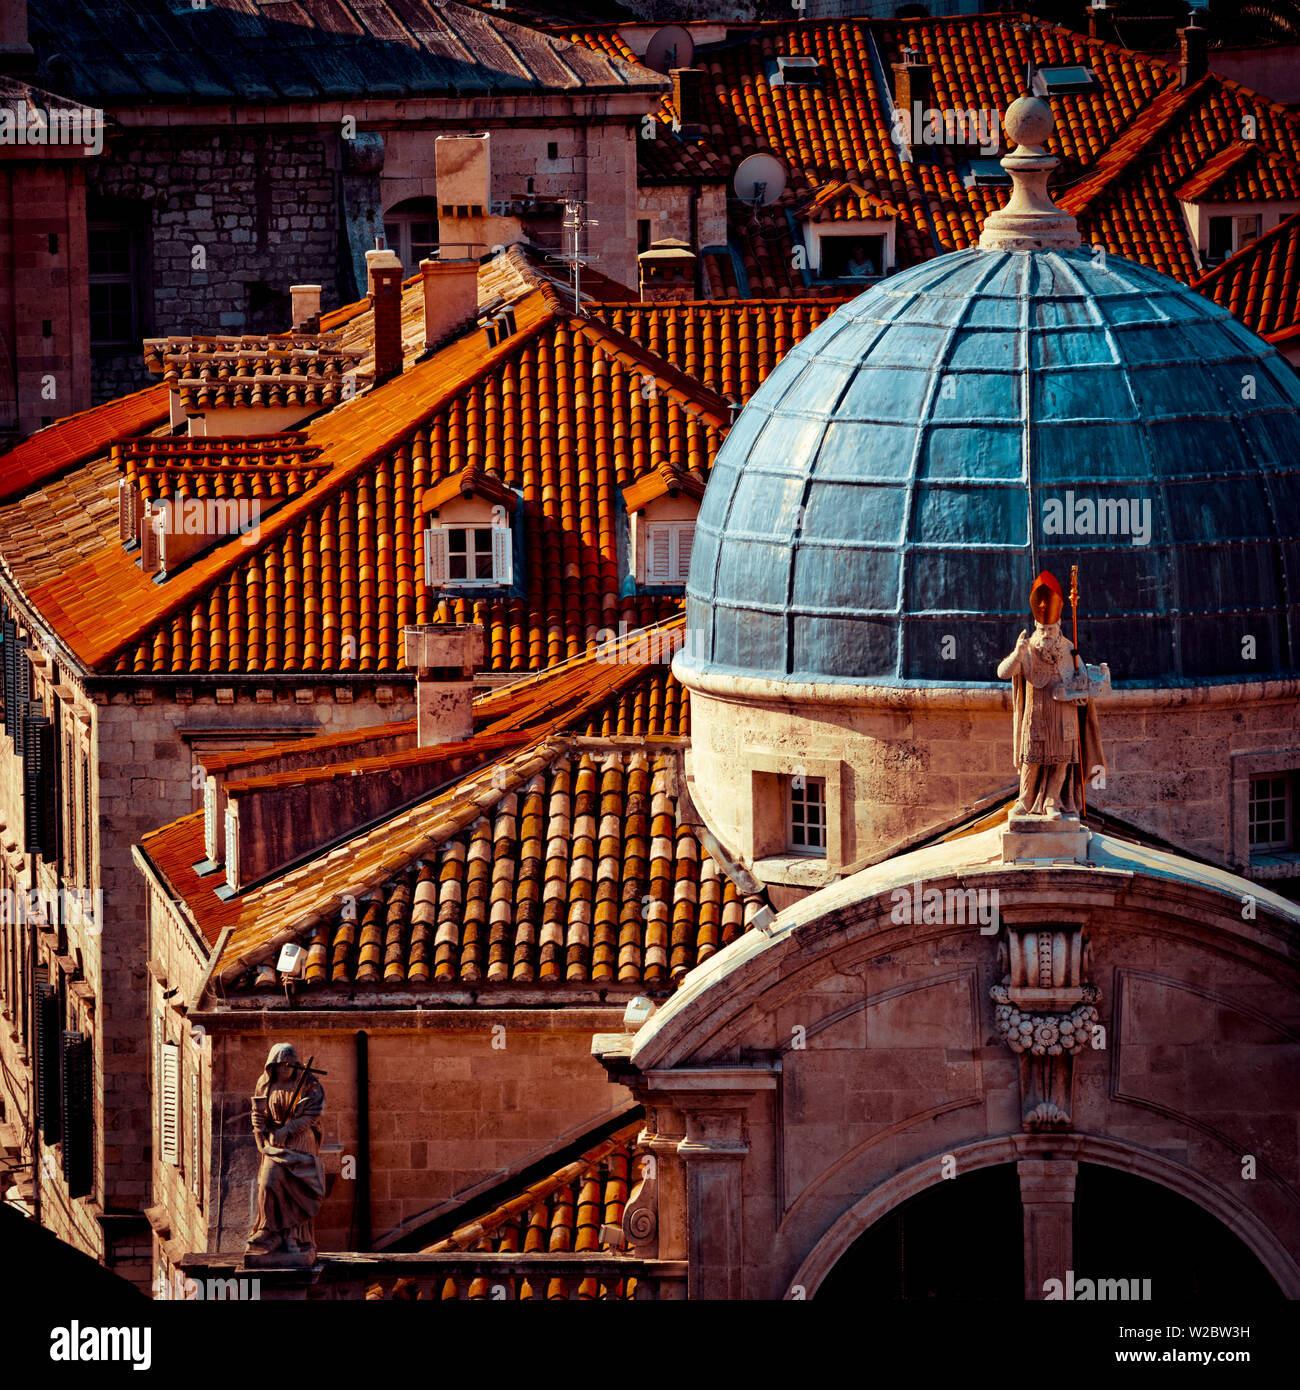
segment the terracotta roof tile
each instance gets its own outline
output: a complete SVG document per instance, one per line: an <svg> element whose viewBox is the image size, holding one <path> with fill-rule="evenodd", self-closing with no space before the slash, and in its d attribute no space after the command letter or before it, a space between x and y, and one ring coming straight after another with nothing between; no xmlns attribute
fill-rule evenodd
<svg viewBox="0 0 1300 1390"><path fill-rule="evenodd" d="M1274 341L1289 339L1300 332L1300 213L1296 213L1261 237L1249 243L1233 256L1195 282L1195 288L1225 307Z"/></svg>

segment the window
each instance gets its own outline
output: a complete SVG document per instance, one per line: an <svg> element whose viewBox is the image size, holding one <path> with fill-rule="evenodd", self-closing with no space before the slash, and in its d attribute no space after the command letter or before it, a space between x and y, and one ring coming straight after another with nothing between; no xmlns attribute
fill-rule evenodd
<svg viewBox="0 0 1300 1390"><path fill-rule="evenodd" d="M821 86L823 79L821 64L817 58L809 55L784 55L768 62L767 73L770 86Z"/></svg>
<svg viewBox="0 0 1300 1390"><path fill-rule="evenodd" d="M1252 777L1250 785L1249 814L1249 842L1252 851L1271 851L1292 848L1293 842L1292 777L1286 773Z"/></svg>
<svg viewBox="0 0 1300 1390"><path fill-rule="evenodd" d="M818 278L823 280L838 279L867 279L883 274L885 253L885 237L881 235L823 237L820 242L820 266Z"/></svg>
<svg viewBox="0 0 1300 1390"><path fill-rule="evenodd" d="M138 346L142 336L137 308L137 247L135 234L127 222L90 222L88 229L88 262L90 333L92 347L121 346Z"/></svg>
<svg viewBox="0 0 1300 1390"><path fill-rule="evenodd" d="M426 533L426 581L429 587L469 587L508 586L513 583L512 533L508 526L434 525Z"/></svg>
<svg viewBox="0 0 1300 1390"><path fill-rule="evenodd" d="M1260 236L1262 217L1258 214L1213 215L1207 219L1208 243L1205 259L1206 265L1217 265Z"/></svg>
<svg viewBox="0 0 1300 1390"><path fill-rule="evenodd" d="M649 584L685 584L688 580L695 522L679 521L675 522L650 522L646 524L646 547L645 582Z"/></svg>
<svg viewBox="0 0 1300 1390"><path fill-rule="evenodd" d="M1012 177L1002 166L1000 160L992 157L970 159L966 161L967 172L963 179L963 185L968 188L975 186L1010 186Z"/></svg>
<svg viewBox="0 0 1300 1390"><path fill-rule="evenodd" d="M827 842L826 791L824 778L793 776L788 779L788 849L791 853L825 857Z"/></svg>
<svg viewBox="0 0 1300 1390"><path fill-rule="evenodd" d="M547 157L548 161L555 161L558 157L558 142L548 142L547 149Z"/></svg>
<svg viewBox="0 0 1300 1390"><path fill-rule="evenodd" d="M435 258L438 247L437 207L433 199L406 199L384 215L384 235L386 244L400 259L408 274L414 274L421 260Z"/></svg>

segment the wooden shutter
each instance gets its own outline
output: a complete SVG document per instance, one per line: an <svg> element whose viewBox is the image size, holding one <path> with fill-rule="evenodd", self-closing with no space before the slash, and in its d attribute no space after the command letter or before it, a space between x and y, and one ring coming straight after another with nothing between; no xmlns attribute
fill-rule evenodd
<svg viewBox="0 0 1300 1390"><path fill-rule="evenodd" d="M18 716L17 673L18 640L16 623L7 617L3 622L4 725L4 732L7 737L17 740L14 725Z"/></svg>
<svg viewBox="0 0 1300 1390"><path fill-rule="evenodd" d="M76 777L73 740L70 734L65 741L66 827L66 875L72 883L77 883L77 858Z"/></svg>
<svg viewBox="0 0 1300 1390"><path fill-rule="evenodd" d="M160 533L156 524L162 514L147 510L141 532L142 557L141 562L142 571L146 574L154 574L159 570L162 562Z"/></svg>
<svg viewBox="0 0 1300 1390"><path fill-rule="evenodd" d="M39 854L48 861L54 860L57 847L57 787L54 781L56 756L55 751L56 730L44 715L28 715L24 720L23 776L24 780L24 848L26 852Z"/></svg>
<svg viewBox="0 0 1300 1390"><path fill-rule="evenodd" d="M35 987L37 1102L40 1127L47 1147L60 1142L62 1120L60 1038L62 1028L57 991L52 985L38 983Z"/></svg>
<svg viewBox="0 0 1300 1390"><path fill-rule="evenodd" d="M667 525L660 523L647 527L647 581L655 583L668 583L672 580L671 531Z"/></svg>
<svg viewBox="0 0 1300 1390"><path fill-rule="evenodd" d="M93 1187L93 1114L91 1076L92 1057L90 1040L82 1032L66 1031L62 1033L62 1111L63 1117L62 1162L64 1180L72 1198L89 1195Z"/></svg>
<svg viewBox="0 0 1300 1390"><path fill-rule="evenodd" d="M124 477L118 480L118 505L119 539L125 545L137 540L135 522L135 512L134 497L136 493L136 487Z"/></svg>
<svg viewBox="0 0 1300 1390"><path fill-rule="evenodd" d="M83 881L87 887L93 887L93 839L90 762L88 756L83 755L82 762L82 867Z"/></svg>
<svg viewBox="0 0 1300 1390"><path fill-rule="evenodd" d="M508 586L513 584L513 555L512 532L510 526L493 526L492 531L493 573L494 581L499 585Z"/></svg>
<svg viewBox="0 0 1300 1390"><path fill-rule="evenodd" d="M191 1159L191 1190L201 1201L201 1126L199 1073L197 1069L192 1072L190 1119Z"/></svg>
<svg viewBox="0 0 1300 1390"><path fill-rule="evenodd" d="M447 555L447 539L445 530L442 526L434 524L425 533L425 580L427 588L440 587L446 585L448 572Z"/></svg>
<svg viewBox="0 0 1300 1390"><path fill-rule="evenodd" d="M180 1164L180 1079L179 1048L177 1044L164 1043L161 1049L160 1068L160 1161L176 1166Z"/></svg>
<svg viewBox="0 0 1300 1390"><path fill-rule="evenodd" d="M688 581L692 547L693 543L694 523L687 522L675 527L676 555L675 582L684 584Z"/></svg>

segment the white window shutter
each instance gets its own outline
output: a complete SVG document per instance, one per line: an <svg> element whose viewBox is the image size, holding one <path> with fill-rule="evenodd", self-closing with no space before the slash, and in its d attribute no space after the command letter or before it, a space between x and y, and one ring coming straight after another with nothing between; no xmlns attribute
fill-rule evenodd
<svg viewBox="0 0 1300 1390"><path fill-rule="evenodd" d="M161 1050L161 1072L160 1155L163 1162L179 1167L180 1161L179 1142L180 1106L180 1093L179 1048L177 1044L165 1043Z"/></svg>
<svg viewBox="0 0 1300 1390"><path fill-rule="evenodd" d="M684 584L688 581L693 540L694 523L686 522L676 527L676 582Z"/></svg>
<svg viewBox="0 0 1300 1390"><path fill-rule="evenodd" d="M135 508L134 501L136 488L124 477L119 479L118 490L119 538L124 545L136 540Z"/></svg>
<svg viewBox="0 0 1300 1390"><path fill-rule="evenodd" d="M493 576L496 583L505 586L513 584L513 559L512 532L509 526L493 526L492 531L493 561Z"/></svg>
<svg viewBox="0 0 1300 1390"><path fill-rule="evenodd" d="M661 523L647 527L647 578L649 582L664 583L671 582L672 573L671 556L671 533L669 527Z"/></svg>
<svg viewBox="0 0 1300 1390"><path fill-rule="evenodd" d="M445 529L440 525L434 524L425 533L425 586L432 588L445 586L448 572L447 555L447 538Z"/></svg>
<svg viewBox="0 0 1300 1390"><path fill-rule="evenodd" d="M145 574L155 574L162 564L161 539L162 513L146 510L141 538L142 548L141 568Z"/></svg>
<svg viewBox="0 0 1300 1390"><path fill-rule="evenodd" d="M201 1151L200 1101L199 1072L195 1070L192 1074L191 1099L191 1187L195 1196L201 1196Z"/></svg>

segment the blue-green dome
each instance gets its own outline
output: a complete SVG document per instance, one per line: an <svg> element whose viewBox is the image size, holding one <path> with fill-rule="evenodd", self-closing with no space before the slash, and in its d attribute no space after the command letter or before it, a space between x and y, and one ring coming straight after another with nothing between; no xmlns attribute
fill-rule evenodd
<svg viewBox="0 0 1300 1390"><path fill-rule="evenodd" d="M688 586L689 670L884 684L994 682L996 664L1026 625L1030 581L1046 567L1068 588L1070 564L1080 566L1080 649L1090 660L1108 660L1117 684L1160 684L1296 674L1300 569L1300 379L1274 349L1206 298L1149 268L1086 250L1025 252L974 249L943 256L891 277L841 308L789 353L744 409L718 454L699 514Z"/></svg>

